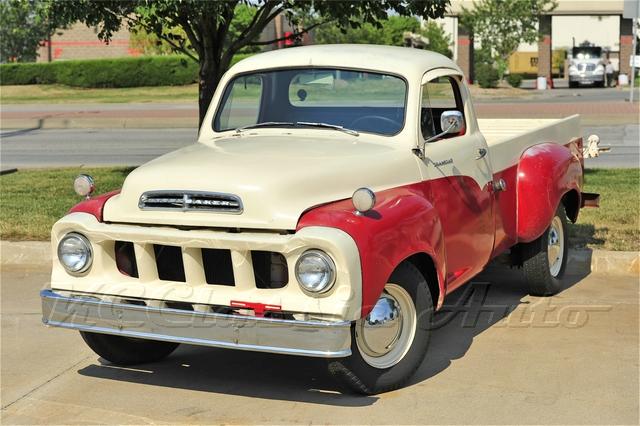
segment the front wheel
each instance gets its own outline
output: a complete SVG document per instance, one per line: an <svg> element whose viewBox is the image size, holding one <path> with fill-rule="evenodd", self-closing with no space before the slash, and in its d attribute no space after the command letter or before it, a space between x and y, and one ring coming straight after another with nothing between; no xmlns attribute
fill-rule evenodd
<svg viewBox="0 0 640 426"><path fill-rule="evenodd" d="M83 339L92 350L98 355L114 364L123 366L154 362L163 359L172 353L180 344L176 343L150 340L87 332L80 332Z"/></svg>
<svg viewBox="0 0 640 426"><path fill-rule="evenodd" d="M561 280L566 266L568 254L568 240L567 217L562 204L557 210L547 230L536 240L524 246L524 255L523 268L525 279L529 286L531 295L538 296L549 296L558 293L561 288Z"/></svg>
<svg viewBox="0 0 640 426"><path fill-rule="evenodd" d="M389 391L401 387L416 371L424 359L428 345L433 314L433 304L428 285L420 271L411 263L405 262L394 271L381 296L368 316L357 321L352 327L352 355L346 358L331 360L329 364L329 371L340 381L356 392L369 395Z"/></svg>

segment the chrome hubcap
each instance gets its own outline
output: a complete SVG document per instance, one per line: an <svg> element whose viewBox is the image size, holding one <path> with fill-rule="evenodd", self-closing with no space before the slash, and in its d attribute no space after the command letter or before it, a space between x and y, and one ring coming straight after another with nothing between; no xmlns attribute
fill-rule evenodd
<svg viewBox="0 0 640 426"><path fill-rule="evenodd" d="M557 216L555 216L552 221L548 234L548 245L547 249L549 268L551 275L555 278L559 273L562 266L564 252L564 236L561 219Z"/></svg>
<svg viewBox="0 0 640 426"><path fill-rule="evenodd" d="M388 368L398 363L404 356L410 347L415 334L416 312L411 296L401 287L395 284L386 284L384 292L368 316L358 321L356 325L356 343L360 353L365 361L370 365L377 368Z"/></svg>

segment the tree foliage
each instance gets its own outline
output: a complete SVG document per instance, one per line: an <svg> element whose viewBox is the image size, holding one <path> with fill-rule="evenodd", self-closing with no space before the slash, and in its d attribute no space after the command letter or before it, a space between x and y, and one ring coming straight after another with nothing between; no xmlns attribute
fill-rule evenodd
<svg viewBox="0 0 640 426"><path fill-rule="evenodd" d="M460 17L462 25L472 31L475 37L480 39L483 47L490 49L491 55L499 74L499 78L502 79L507 69L509 56L515 52L521 43L533 43L539 40L538 24L540 15L551 11L557 6L556 0L482 0L474 3L474 7L470 9L463 8L463 12Z"/></svg>
<svg viewBox="0 0 640 426"><path fill-rule="evenodd" d="M47 38L50 30L46 18L47 14L43 12L43 3L36 0L0 0L0 62L16 62L35 61L38 47L41 41Z"/></svg>
<svg viewBox="0 0 640 426"><path fill-rule="evenodd" d="M99 28L98 36L104 40L109 40L112 34L125 24L132 28L141 28L167 43L175 51L182 53L199 62L200 112L201 122L220 79L229 66L234 54L248 47L270 44L282 40L258 40L263 29L281 13L298 30L290 37L297 38L324 22L332 22L343 28L356 28L368 22L378 27L380 21L387 18L389 11L401 16L419 16L425 18L443 17L450 0L372 0L352 1L314 0L224 0L212 1L190 0L88 0L64 1L48 0L51 14L67 23L80 21ZM244 23L235 20L239 4L253 9L252 17ZM303 19L310 16L316 17L315 22L307 24ZM239 24L234 30L234 22Z"/></svg>
<svg viewBox="0 0 640 426"><path fill-rule="evenodd" d="M386 19L379 21L379 25L368 23L363 23L357 28L342 28L332 24L323 25L316 29L314 33L315 42L321 44L353 43L360 44L377 44L399 46L404 46L403 36L405 32L418 33L428 38L429 42L426 48L451 57L452 53L449 46L453 43L450 38L444 31L442 26L433 21L428 21L423 29L419 20L413 16L390 16Z"/></svg>

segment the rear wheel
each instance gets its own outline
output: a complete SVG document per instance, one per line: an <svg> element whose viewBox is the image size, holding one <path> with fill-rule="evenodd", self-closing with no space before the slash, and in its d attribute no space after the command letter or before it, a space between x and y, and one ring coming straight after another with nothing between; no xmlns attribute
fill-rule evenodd
<svg viewBox="0 0 640 426"><path fill-rule="evenodd" d="M534 241L525 245L523 252L524 256L523 269L525 277L530 289L530 294L537 296L546 296L553 295L559 292L561 288L561 280L567 263L568 243L567 220L565 211L562 204L557 210L548 228L543 235Z"/></svg>
<svg viewBox="0 0 640 426"><path fill-rule="evenodd" d="M85 332L80 332L81 336L90 348L97 354L103 358L117 365L133 365L137 364L155 362L163 359L172 353L180 344L176 343L133 338L104 334Z"/></svg>
<svg viewBox="0 0 640 426"><path fill-rule="evenodd" d="M400 265L392 275L381 296L368 316L357 321L352 327L352 355L346 358L329 361L329 371L340 381L356 392L364 394L375 394L399 388L413 375L423 361L427 350L433 313L433 304L427 283L421 273L413 264L407 262Z"/></svg>

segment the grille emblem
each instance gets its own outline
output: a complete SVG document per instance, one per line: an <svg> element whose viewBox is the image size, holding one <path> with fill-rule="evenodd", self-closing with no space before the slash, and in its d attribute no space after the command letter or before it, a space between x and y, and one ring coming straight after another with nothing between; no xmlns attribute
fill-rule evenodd
<svg viewBox="0 0 640 426"><path fill-rule="evenodd" d="M151 191L143 193L140 198L138 205L141 210L163 210L174 211L179 209L183 211L212 212L239 214L243 212L243 206L239 197L232 194L210 192L188 191Z"/></svg>

